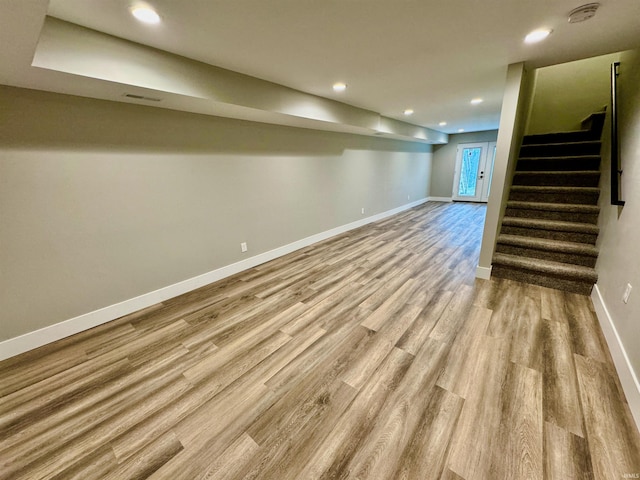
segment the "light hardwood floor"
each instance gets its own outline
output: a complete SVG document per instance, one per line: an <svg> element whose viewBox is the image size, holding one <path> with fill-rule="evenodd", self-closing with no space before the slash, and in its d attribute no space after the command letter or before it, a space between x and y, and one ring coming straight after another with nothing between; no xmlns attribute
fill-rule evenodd
<svg viewBox="0 0 640 480"><path fill-rule="evenodd" d="M0 479L337 479L617 479L640 473L640 437L632 420L589 298L505 280L474 280L484 213L480 205L430 203L299 251L217 283L42 348L0 363Z"/></svg>

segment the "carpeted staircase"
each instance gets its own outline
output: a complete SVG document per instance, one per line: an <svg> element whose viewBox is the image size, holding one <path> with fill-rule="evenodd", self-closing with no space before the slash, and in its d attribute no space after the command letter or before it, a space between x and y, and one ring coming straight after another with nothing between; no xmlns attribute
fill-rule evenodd
<svg viewBox="0 0 640 480"><path fill-rule="evenodd" d="M493 261L492 275L581 294L589 295L598 278L594 268L598 253L595 245L599 230L597 226L599 210L598 206L600 169L600 139L605 117L605 111L592 114L582 122L582 130L577 131L525 136L522 145Z"/></svg>

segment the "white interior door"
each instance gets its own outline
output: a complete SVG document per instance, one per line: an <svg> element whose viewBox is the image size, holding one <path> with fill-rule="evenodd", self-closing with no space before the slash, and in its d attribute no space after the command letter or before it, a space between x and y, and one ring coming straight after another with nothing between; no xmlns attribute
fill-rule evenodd
<svg viewBox="0 0 640 480"><path fill-rule="evenodd" d="M495 155L495 142L482 142L478 143L458 144L452 199L458 201L487 202L490 191L490 186Z"/></svg>

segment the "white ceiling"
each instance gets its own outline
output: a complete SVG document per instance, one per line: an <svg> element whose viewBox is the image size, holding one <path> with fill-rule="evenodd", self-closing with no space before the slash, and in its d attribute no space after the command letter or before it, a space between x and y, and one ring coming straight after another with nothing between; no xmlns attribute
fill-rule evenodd
<svg viewBox="0 0 640 480"><path fill-rule="evenodd" d="M577 0L183 0L148 0L164 20L157 26L142 25L129 14L131 0L0 0L0 50L0 60L14 62L0 67L0 83L39 88L24 64L26 54L36 45L38 30L46 14L96 30L193 59L377 112L383 115L449 133L497 128L507 64L524 61L531 67L544 66L634 48L640 45L640 0L603 0L595 18L584 23L568 24L567 13L584 2ZM526 46L522 40L529 31L541 27L553 28L553 33L545 42ZM334 93L330 86L337 81L347 82L348 90L341 94ZM475 97L485 98L481 105L471 106L468 102ZM406 108L415 109L415 115L406 118L401 112ZM438 126L439 121L448 121L447 127Z"/></svg>

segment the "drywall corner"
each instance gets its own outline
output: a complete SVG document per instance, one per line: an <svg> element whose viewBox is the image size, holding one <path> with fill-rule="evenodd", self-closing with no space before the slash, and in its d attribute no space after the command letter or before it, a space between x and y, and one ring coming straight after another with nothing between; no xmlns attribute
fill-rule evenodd
<svg viewBox="0 0 640 480"><path fill-rule="evenodd" d="M530 85L529 78L522 62L509 65L507 74L496 147L496 154L491 185L491 193L488 202L478 268L490 269L497 238L507 199L509 193L509 189L526 120L529 101Z"/></svg>

